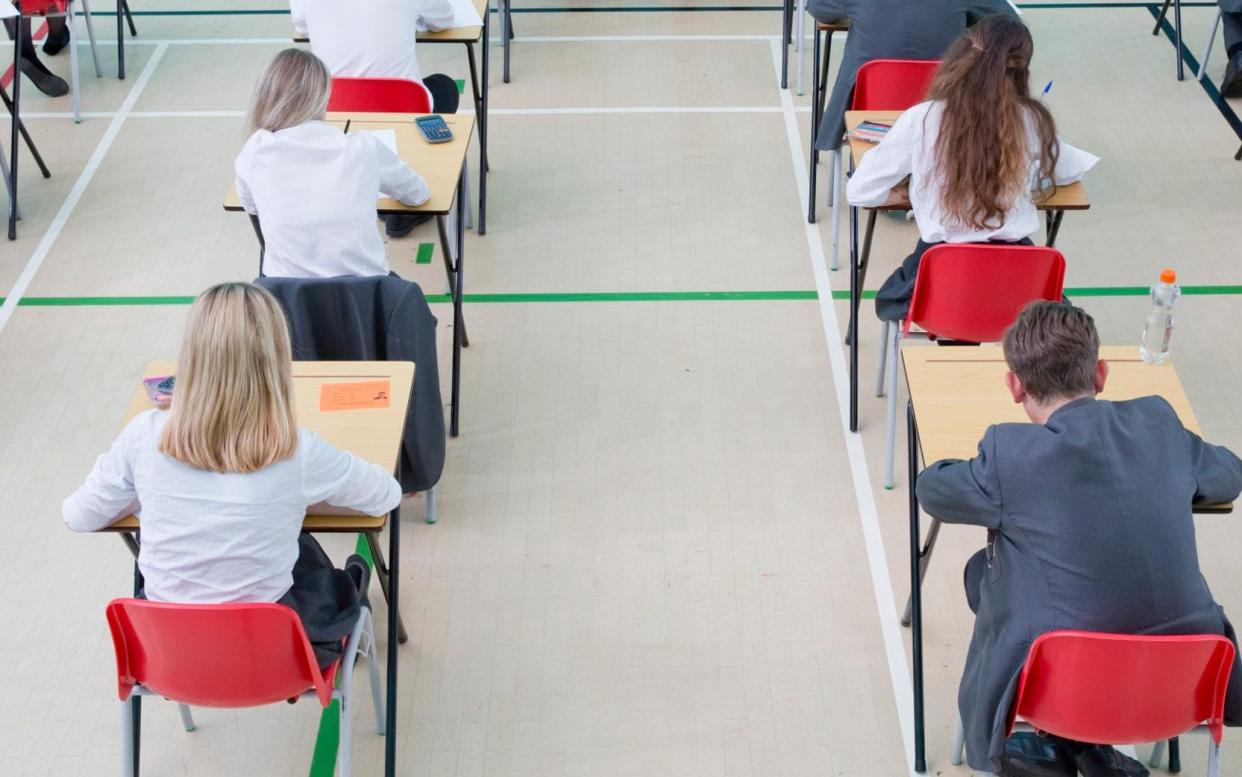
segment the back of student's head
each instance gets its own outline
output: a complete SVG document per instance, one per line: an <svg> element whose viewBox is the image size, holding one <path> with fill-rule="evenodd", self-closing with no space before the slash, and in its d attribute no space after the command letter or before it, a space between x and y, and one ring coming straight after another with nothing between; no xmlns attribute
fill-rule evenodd
<svg viewBox="0 0 1242 777"><path fill-rule="evenodd" d="M1026 306L1017 319L1005 332L1003 343L1004 356L1009 367L1022 383L1026 393L1039 402L1095 394L1096 369L1099 358L1099 337L1092 317L1080 308L1060 302L1036 301Z"/></svg>
<svg viewBox="0 0 1242 777"><path fill-rule="evenodd" d="M292 455L296 449L297 430L292 391L291 349L286 320L279 304L269 292L252 284L234 282L213 286L200 295L191 308L184 333L171 408L159 445L161 452L195 468L217 472L253 472Z"/></svg>
<svg viewBox="0 0 1242 777"><path fill-rule="evenodd" d="M278 53L263 72L256 85L250 107L249 122L251 132L262 129L274 132L324 117L331 89L331 76L326 66L313 54L303 49L289 48Z"/></svg>
<svg viewBox="0 0 1242 777"><path fill-rule="evenodd" d="M984 17L949 48L942 60L929 91L929 99L943 102L941 125L934 150L944 212L952 224L979 230L998 227L1005 219L1007 206L1031 187L1031 159L1028 121L1034 126L1040 151L1037 182L1051 181L1058 154L1055 123L1047 108L1030 96L1029 67L1034 45L1029 31L1021 21L1008 15L995 14Z"/></svg>

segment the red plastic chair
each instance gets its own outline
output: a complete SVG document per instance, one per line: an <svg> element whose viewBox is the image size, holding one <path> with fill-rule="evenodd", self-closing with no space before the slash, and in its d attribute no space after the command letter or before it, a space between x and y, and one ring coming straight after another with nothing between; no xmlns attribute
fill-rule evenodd
<svg viewBox="0 0 1242 777"><path fill-rule="evenodd" d="M333 77L327 111L386 113L429 113L433 110L430 97L424 86L408 79L392 78Z"/></svg>
<svg viewBox="0 0 1242 777"><path fill-rule="evenodd" d="M927 92L939 64L939 60L905 60L882 59L865 62L858 70L850 110L883 110L904 111L925 100ZM830 269L838 269L839 222L842 169L849 146L845 142L834 156L832 186L833 231ZM809 202L809 221L813 222L815 197L814 180L812 175ZM819 156L813 150L811 163L816 164Z"/></svg>
<svg viewBox="0 0 1242 777"><path fill-rule="evenodd" d="M1224 704L1235 653L1233 642L1220 635L1142 636L1071 631L1048 632L1034 640L1021 674L1006 733L1012 733L1018 719L1034 729L1077 741L1101 744L1157 743L1149 764L1158 767L1165 741L1202 726L1209 734L1209 776L1219 776ZM959 721L951 763L961 764L963 732Z"/></svg>
<svg viewBox="0 0 1242 777"><path fill-rule="evenodd" d="M1064 256L1054 248L1000 244L940 244L928 249L920 262L910 309L900 329L890 333L890 322L883 322L876 396L883 396L887 351L891 348L892 363L888 378L887 430L885 488L893 488L896 402L896 377L900 340L911 336L911 325L918 325L927 337L949 339L977 343L996 342L1026 304L1035 300L1061 300L1065 268Z"/></svg>
<svg viewBox="0 0 1242 777"><path fill-rule="evenodd" d="M158 695L178 703L186 731L195 730L188 705L227 708L253 707L313 695L325 708L334 700L340 701L340 747L338 755L338 774L348 777L350 770L350 721L352 678L355 659L359 654L367 656L378 733L383 734L385 722L370 609L364 607L345 645L344 658L321 672L299 617L285 605L262 603L207 605L170 604L137 599L115 599L107 605L106 615L113 641L117 667L118 695L123 704L123 775L134 776L140 747L140 731L133 712L134 696ZM339 687L334 687L339 672Z"/></svg>

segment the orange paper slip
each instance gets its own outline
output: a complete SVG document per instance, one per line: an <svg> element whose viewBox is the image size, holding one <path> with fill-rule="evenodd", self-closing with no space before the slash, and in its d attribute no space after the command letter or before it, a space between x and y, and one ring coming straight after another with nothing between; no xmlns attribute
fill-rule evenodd
<svg viewBox="0 0 1242 777"><path fill-rule="evenodd" d="M321 385L320 412L389 408L391 391L389 379L359 382L326 384Z"/></svg>

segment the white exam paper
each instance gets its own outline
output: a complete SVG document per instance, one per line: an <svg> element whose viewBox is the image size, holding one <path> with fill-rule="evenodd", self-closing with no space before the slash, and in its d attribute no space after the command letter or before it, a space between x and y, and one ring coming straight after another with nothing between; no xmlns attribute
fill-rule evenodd
<svg viewBox="0 0 1242 777"><path fill-rule="evenodd" d="M362 130L362 132L372 136L389 149L399 157L396 135L394 129L384 129L380 130Z"/></svg>

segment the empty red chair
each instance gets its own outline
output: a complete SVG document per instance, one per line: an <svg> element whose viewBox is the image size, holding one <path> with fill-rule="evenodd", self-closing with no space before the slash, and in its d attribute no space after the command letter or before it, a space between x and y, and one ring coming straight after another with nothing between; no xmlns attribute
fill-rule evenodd
<svg viewBox="0 0 1242 777"><path fill-rule="evenodd" d="M365 606L345 644L344 658L321 672L298 615L285 605L265 603L194 605L161 603L138 599L115 599L107 606L106 615L113 641L117 667L118 695L123 704L123 774L133 777L140 745L140 728L134 725L134 695L158 695L178 703L186 731L195 729L188 705L229 708L250 707L313 696L326 708L334 699L340 702L340 742L337 774L346 777L350 774L350 723L352 676L356 656L367 655L378 732L384 734L384 716L371 614ZM339 687L333 687L340 672Z"/></svg>
<svg viewBox="0 0 1242 777"><path fill-rule="evenodd" d="M430 113L432 109L429 93L423 85L407 79L393 78L371 78L333 77L327 110L339 112L406 113Z"/></svg>
<svg viewBox="0 0 1242 777"><path fill-rule="evenodd" d="M1230 640L1220 635L1142 636L1056 630L1035 639L1022 671L1006 734L1012 733L1018 719L1037 730L1078 741L1100 744L1157 743L1150 765L1158 766L1165 740L1202 727L1209 733L1209 776L1218 777L1220 770L1219 750L1222 733L1225 698L1236 649ZM960 721L951 761L960 765L963 741Z"/></svg>
<svg viewBox="0 0 1242 777"><path fill-rule="evenodd" d="M850 107L851 111L904 111L925 100L936 70L940 64L938 60L904 60L883 59L867 61L859 68ZM830 269L838 269L838 258L841 173L845 155L849 152L849 143L843 143L833 160L832 197L833 217L833 233ZM815 177L811 175L810 182L808 221L814 222L815 194ZM818 154L812 146L812 167L818 163Z"/></svg>
<svg viewBox="0 0 1242 777"><path fill-rule="evenodd" d="M981 343L998 341L1026 304L1036 300L1061 300L1065 268L1064 256L1054 248L1003 244L940 244L930 248L921 259L910 308L901 328L890 333L890 323L885 321L882 329L877 396L883 396L887 349L891 348L892 360L888 381L885 488L893 488L896 402L896 377L900 340L911 335L910 327L917 324L928 337Z"/></svg>

